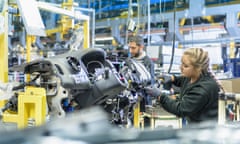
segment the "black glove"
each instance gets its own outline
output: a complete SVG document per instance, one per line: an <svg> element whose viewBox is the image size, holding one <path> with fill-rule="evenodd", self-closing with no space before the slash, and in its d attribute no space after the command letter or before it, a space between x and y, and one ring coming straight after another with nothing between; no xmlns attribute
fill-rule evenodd
<svg viewBox="0 0 240 144"><path fill-rule="evenodd" d="M153 97L157 97L161 95L161 92L159 88L155 86L148 86L150 87L145 87L144 89L147 94Z"/></svg>
<svg viewBox="0 0 240 144"><path fill-rule="evenodd" d="M170 90L172 87L172 75L166 74L161 76L158 78L163 80L163 88L167 90Z"/></svg>

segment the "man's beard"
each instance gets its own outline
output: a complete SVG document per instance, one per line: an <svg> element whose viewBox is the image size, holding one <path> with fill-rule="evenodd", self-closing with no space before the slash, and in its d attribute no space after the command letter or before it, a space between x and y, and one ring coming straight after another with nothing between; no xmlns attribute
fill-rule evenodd
<svg viewBox="0 0 240 144"><path fill-rule="evenodd" d="M138 49L138 52L134 55L130 57L135 57L135 58L140 56L141 52L140 54L140 49Z"/></svg>

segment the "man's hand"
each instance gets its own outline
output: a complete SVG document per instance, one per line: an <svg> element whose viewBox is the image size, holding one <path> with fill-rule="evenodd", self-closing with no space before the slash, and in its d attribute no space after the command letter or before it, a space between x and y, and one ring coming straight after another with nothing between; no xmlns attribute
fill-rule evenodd
<svg viewBox="0 0 240 144"><path fill-rule="evenodd" d="M148 86L150 87L145 87L144 89L146 93L153 97L157 97L161 95L161 92L159 88L155 86Z"/></svg>

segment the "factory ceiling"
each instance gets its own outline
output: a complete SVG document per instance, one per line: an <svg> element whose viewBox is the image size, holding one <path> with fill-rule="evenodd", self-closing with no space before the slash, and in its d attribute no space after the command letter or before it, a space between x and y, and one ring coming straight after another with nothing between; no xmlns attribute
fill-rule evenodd
<svg viewBox="0 0 240 144"><path fill-rule="evenodd" d="M91 8L95 9L96 13L96 34L103 33L113 35L119 35L114 25L121 27L123 32L126 30L126 22L129 17L129 13L130 11L130 16L134 21L138 21L138 27L140 31L142 30L146 32L148 21L150 21L151 33L153 29L155 33L156 32L160 32L157 29L161 31L160 33L166 34L166 30L171 37L172 33L176 32L177 37L180 41L184 39L182 35L183 35L189 32L189 29L192 30L197 28L197 26L201 25L201 29L205 29L205 26L216 29L224 30L224 32L221 36L225 35L227 31L229 36L234 37L239 36L240 32L238 24L240 19L240 15L238 10L240 6L240 0L175 0L150 0L150 10L151 16L149 20L147 17L148 9L146 0L133 0L130 2L126 0L99 0L93 1L89 0L85 2L81 0L79 4L85 7ZM176 12L175 21L173 14L174 10ZM121 35L121 28L120 33Z"/></svg>

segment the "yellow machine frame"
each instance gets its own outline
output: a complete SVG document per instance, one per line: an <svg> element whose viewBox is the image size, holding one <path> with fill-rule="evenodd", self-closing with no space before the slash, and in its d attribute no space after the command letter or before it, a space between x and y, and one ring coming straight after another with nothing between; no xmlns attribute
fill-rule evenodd
<svg viewBox="0 0 240 144"><path fill-rule="evenodd" d="M5 0L4 3L3 9L1 13L0 14L0 15L4 17L4 32L0 34L0 42L1 40L0 45L0 81L4 82L8 82L8 10L7 1Z"/></svg>
<svg viewBox="0 0 240 144"><path fill-rule="evenodd" d="M46 121L47 112L46 111L47 104L46 103L46 92L44 88L26 87L26 88L25 92L19 92L18 99L18 111L17 113L5 112L3 115L3 117L2 121L4 122L8 122L17 123L18 128L21 129L28 127L30 122L28 121L31 121L31 126L39 126L45 123Z"/></svg>
<svg viewBox="0 0 240 144"><path fill-rule="evenodd" d="M18 111L16 112L7 111L3 113L2 121L7 122L16 123L19 129L29 126L29 121L31 121L33 126L38 126L46 122L47 110L46 92L44 88L26 87L24 92L18 92ZM1 57L0 64L1 67L0 72L0 80L4 82L8 82L8 26L8 19L7 4L6 0L5 3L4 9L1 13L2 16L4 16L4 33L0 34L0 41L1 39L0 47L1 45L0 52L0 59ZM68 16L62 16L61 22L62 24L60 28L55 29L47 31L48 34L54 32L61 32L62 36L68 29L73 28L73 19ZM36 36L31 35L27 35L26 40L26 61L29 62L31 61L31 51L32 45L36 40ZM84 37L84 45L83 43L84 48L89 48L89 24L88 20L83 21ZM71 10L73 6L73 0L68 0L68 2L62 4L63 8L67 8L67 10ZM2 107L6 101L0 101ZM31 80L30 79L30 75L27 75L27 81Z"/></svg>
<svg viewBox="0 0 240 144"><path fill-rule="evenodd" d="M60 22L60 26L57 27L57 28L46 30L46 34L49 35L59 32L60 32L60 38L63 39L64 39L64 34L66 34L67 33L69 29L73 29L78 28L78 24L76 25L74 25L74 19L66 15L62 15ZM84 20L82 26L83 24L84 35L83 48L89 48L89 20ZM66 10L72 11L73 10L74 2L73 0L69 0L66 2L62 3L62 8Z"/></svg>

